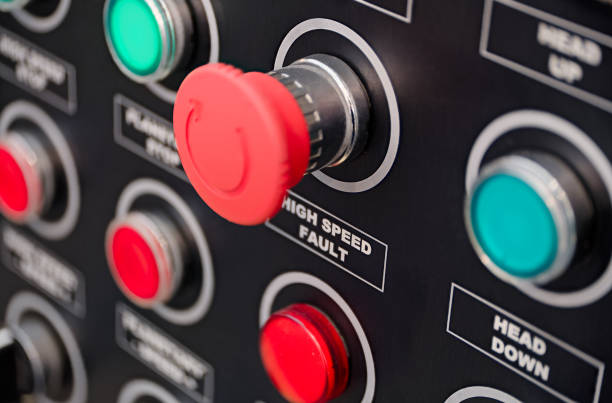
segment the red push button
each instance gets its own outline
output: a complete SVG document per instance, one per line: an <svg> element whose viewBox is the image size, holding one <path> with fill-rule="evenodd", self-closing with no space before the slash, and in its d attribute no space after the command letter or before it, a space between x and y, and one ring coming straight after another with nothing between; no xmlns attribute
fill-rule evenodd
<svg viewBox="0 0 612 403"><path fill-rule="evenodd" d="M262 329L260 339L260 352L264 366L274 385L285 399L292 403L324 403L339 396L347 386L349 373L348 354L341 335L329 318L317 309L307 304L294 304L272 315Z"/></svg>
<svg viewBox="0 0 612 403"><path fill-rule="evenodd" d="M134 212L112 222L107 232L106 241L106 248L107 258L113 277L121 290L128 298L141 307L148 308L160 303L167 302L172 296L180 280L182 272L182 257L179 243L175 236L175 232L168 228L169 224L151 214Z"/></svg>
<svg viewBox="0 0 612 403"><path fill-rule="evenodd" d="M260 224L278 212L288 189L297 184L305 173L309 162L310 140L307 123L297 102L289 90L276 79L266 74L254 72L245 74L236 68L221 64L211 64L196 69L183 82L178 92L174 109L174 131L180 157L184 168L193 186L205 202L218 214L235 223L246 225Z"/></svg>
<svg viewBox="0 0 612 403"><path fill-rule="evenodd" d="M13 222L22 223L41 213L44 204L43 177L40 171L40 159L36 152L32 149L25 139L18 135L10 134L0 142L0 210L5 217Z"/></svg>
<svg viewBox="0 0 612 403"><path fill-rule="evenodd" d="M200 196L214 211L231 222L244 225L262 224L278 212L289 188L295 186L306 173L341 164L360 154L366 144L370 104L369 97L359 77L348 64L333 56L317 54L298 60L290 65L266 74L255 72L245 73L229 65L211 64L196 69L183 81L176 95L173 120L174 132L180 158L189 180Z"/></svg>

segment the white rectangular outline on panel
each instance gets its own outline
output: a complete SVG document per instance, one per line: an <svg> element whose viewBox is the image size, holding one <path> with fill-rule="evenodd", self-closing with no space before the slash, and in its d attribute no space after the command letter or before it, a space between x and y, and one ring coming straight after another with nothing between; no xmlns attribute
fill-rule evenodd
<svg viewBox="0 0 612 403"><path fill-rule="evenodd" d="M87 314L86 295L86 285L85 277L81 271L58 256L53 253L37 241L22 232L17 230L10 225L6 224L0 226L2 240L4 236L4 231L9 230L24 238L50 258L62 264L67 269L75 274L79 282L79 286L75 295L75 301L73 305L53 295L46 289L40 286L30 279L26 277L17 269L13 266L12 262L8 261L9 256L6 256L8 253L6 245L3 244L0 256L0 260L4 265L6 269L33 287L41 291L60 305L73 314L81 319L85 318Z"/></svg>
<svg viewBox="0 0 612 403"><path fill-rule="evenodd" d="M399 20L406 23L410 23L412 20L412 13L414 0L407 0L407 7L406 5L407 10L405 15L399 14L395 12L389 10L381 6L374 4L369 1L365 0L353 0L356 2L362 4Z"/></svg>
<svg viewBox="0 0 612 403"><path fill-rule="evenodd" d="M123 135L121 128L122 124L123 116L121 112L121 106L131 106L140 109L157 118L167 123L172 127L172 124L165 119L121 94L116 94L113 98L113 125L114 139L117 144L164 170L185 181L185 182L189 182L186 174L178 169L170 167L166 165L144 152L142 147L133 141Z"/></svg>
<svg viewBox="0 0 612 403"><path fill-rule="evenodd" d="M455 333L450 330L454 292L456 288L481 303L528 328L542 335L552 342L576 357L598 369L597 383L593 401L595 403L599 401L605 367L604 363L563 341L535 326L466 289L453 282L452 281L448 309L446 332L499 363L563 401L569 403L578 403L564 395L514 367Z"/></svg>
<svg viewBox="0 0 612 403"><path fill-rule="evenodd" d="M387 244L374 237L333 214L292 191L287 191L290 195L312 205L321 211L348 226L356 230L382 245L385 250L382 281L382 286L378 286L370 282L329 258L318 251L303 243L294 237L273 224L268 220L264 223L267 227L302 247L333 264L358 279L379 291L383 293L385 288L387 264L388 248Z"/></svg>
<svg viewBox="0 0 612 403"><path fill-rule="evenodd" d="M139 362L152 371L171 383L192 399L200 403L213 403L214 399L214 381L215 371L213 366L191 350L148 320L140 315L123 303L117 303L115 308L115 340L118 346ZM189 390L176 382L165 374L136 355L123 339L119 333L120 312L127 311L152 328L169 340L190 354L195 357L205 365L209 371L205 376L203 384L202 396L196 391Z"/></svg>
<svg viewBox="0 0 612 403"><path fill-rule="evenodd" d="M68 99L65 99L54 93L48 90L36 91L29 86L16 79L15 72L4 64L0 64L0 76L5 80L43 100L62 111L70 115L74 115L77 110L77 77L76 69L72 64L45 50L35 45L29 41L12 32L0 27L0 31L17 38L29 47L54 60L59 61L62 66L66 68Z"/></svg>
<svg viewBox="0 0 612 403"><path fill-rule="evenodd" d="M488 50L488 45L494 1L536 18L565 28L570 31L576 32L582 36L592 39L607 47L612 49L612 37L608 36L596 31L526 5L517 2L513 0L485 0L485 6L483 16L480 45L480 53L483 57L539 82L543 83L606 111L612 114L612 101L597 95L591 93L583 89L564 83L549 76L493 53Z"/></svg>

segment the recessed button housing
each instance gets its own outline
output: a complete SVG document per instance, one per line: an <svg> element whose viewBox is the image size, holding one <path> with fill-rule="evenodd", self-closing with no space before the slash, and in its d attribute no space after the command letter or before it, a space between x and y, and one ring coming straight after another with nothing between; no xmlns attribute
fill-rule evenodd
<svg viewBox="0 0 612 403"><path fill-rule="evenodd" d="M0 329L0 372L2 376L0 382L0 401L5 402L21 401L24 396L61 396L69 385L71 376L70 375L68 359L64 346L51 327L45 320L34 315L28 315L22 319L18 326L11 326Z"/></svg>
<svg viewBox="0 0 612 403"><path fill-rule="evenodd" d="M479 179L467 196L465 211L466 222L472 243L483 263L495 274L507 280L527 280L538 283L548 282L562 274L569 266L574 256L581 233L593 215L593 208L584 185L570 167L557 157L543 153L517 153L494 160L483 168Z"/></svg>

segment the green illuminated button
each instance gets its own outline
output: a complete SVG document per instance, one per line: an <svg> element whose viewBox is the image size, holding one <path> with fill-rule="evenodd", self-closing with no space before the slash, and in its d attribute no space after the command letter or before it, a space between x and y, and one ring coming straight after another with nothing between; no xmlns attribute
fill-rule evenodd
<svg viewBox="0 0 612 403"><path fill-rule="evenodd" d="M589 220L592 211L586 191L573 171L557 158L543 154L532 153L528 155L516 154L500 158L485 166L481 171L480 177L470 191L466 200L466 224L470 232L471 240L483 263L495 274L504 279L521 279L539 283L547 282L563 273L572 261L578 237L578 224Z"/></svg>
<svg viewBox="0 0 612 403"><path fill-rule="evenodd" d="M30 1L28 0L0 0L0 11L10 11L15 10L24 6Z"/></svg>
<svg viewBox="0 0 612 403"><path fill-rule="evenodd" d="M558 237L554 219L545 202L532 187L521 179L505 174L495 174L482 182L473 195L471 208L472 224L476 238L487 256L508 273L520 277L533 277L548 269L556 257L558 246Z"/></svg>
<svg viewBox="0 0 612 403"><path fill-rule="evenodd" d="M121 70L129 77L138 82L144 83L157 81L166 77L177 65L183 54L187 32L190 27L190 23L182 18L180 6L184 6L181 1L157 0L107 0L105 7L104 25L107 43L114 60Z"/></svg>

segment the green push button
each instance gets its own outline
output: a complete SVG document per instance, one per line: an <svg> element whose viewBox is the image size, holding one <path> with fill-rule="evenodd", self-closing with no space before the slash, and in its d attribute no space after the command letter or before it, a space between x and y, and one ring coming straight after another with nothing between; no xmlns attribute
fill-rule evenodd
<svg viewBox="0 0 612 403"><path fill-rule="evenodd" d="M146 76L154 73L160 68L162 61L165 35L163 24L160 24L150 2L145 0L110 0L106 16L106 27L110 45L119 61L129 72L139 76Z"/></svg>
<svg viewBox="0 0 612 403"><path fill-rule="evenodd" d="M535 277L550 268L556 258L558 247L558 236L554 219L545 202L529 184L517 177L505 174L496 174L484 180L473 192L470 209L471 223L475 237L484 252L494 264L511 275L523 278Z"/></svg>

